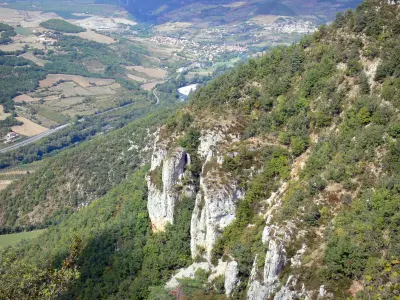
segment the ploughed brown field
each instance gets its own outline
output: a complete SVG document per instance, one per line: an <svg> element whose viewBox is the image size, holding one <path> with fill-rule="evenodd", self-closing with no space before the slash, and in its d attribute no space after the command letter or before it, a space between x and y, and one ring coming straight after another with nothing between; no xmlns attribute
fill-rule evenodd
<svg viewBox="0 0 400 300"><path fill-rule="evenodd" d="M23 125L17 126L13 126L12 129L15 132L21 135L28 136L33 136L44 132L48 130L48 129L40 125L35 123L30 120L23 117L16 117L16 119L24 123Z"/></svg>
<svg viewBox="0 0 400 300"><path fill-rule="evenodd" d="M92 78L74 75L58 74L49 74L45 79L39 82L41 88L42 87L49 87L62 80L65 81L72 81L79 85L83 87L99 86L103 86L110 85L116 81L112 79Z"/></svg>

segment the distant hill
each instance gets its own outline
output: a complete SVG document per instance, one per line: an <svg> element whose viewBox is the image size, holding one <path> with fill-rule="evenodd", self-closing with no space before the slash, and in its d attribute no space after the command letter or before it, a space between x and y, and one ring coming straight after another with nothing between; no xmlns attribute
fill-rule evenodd
<svg viewBox="0 0 400 300"><path fill-rule="evenodd" d="M298 15L317 15L320 17L327 17L331 19L335 16L336 12L345 10L350 8L354 8L360 1L348 0L350 1L322 0L309 1L301 0L280 1L274 0L245 0L242 6L233 8L239 10L245 7L251 6L252 14L265 14L291 16ZM213 8L207 9L210 11L208 15L212 15L212 11L216 10L216 16L221 12L218 11L218 6L237 3L237 1L231 0L203 0L199 1L195 0L154 0L150 1L146 0L96 0L97 3L118 4L124 7L139 20L153 22L164 22L166 14L183 9L187 6L196 4L219 5Z"/></svg>

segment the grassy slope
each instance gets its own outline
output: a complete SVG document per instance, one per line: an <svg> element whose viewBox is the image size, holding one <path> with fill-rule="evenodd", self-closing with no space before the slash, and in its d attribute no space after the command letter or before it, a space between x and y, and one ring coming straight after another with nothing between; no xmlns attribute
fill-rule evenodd
<svg viewBox="0 0 400 300"><path fill-rule="evenodd" d="M37 237L46 231L44 230L38 230L34 231L28 232L15 233L17 234L0 235L0 248L3 248L9 246L13 246L17 244L23 240L30 239Z"/></svg>

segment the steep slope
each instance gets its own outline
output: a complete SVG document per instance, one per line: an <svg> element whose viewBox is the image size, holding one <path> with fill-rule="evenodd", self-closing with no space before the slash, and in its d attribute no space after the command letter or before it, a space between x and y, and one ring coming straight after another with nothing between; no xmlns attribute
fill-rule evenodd
<svg viewBox="0 0 400 300"><path fill-rule="evenodd" d="M63 152L52 158L47 159L41 167L35 173L15 182L10 187L0 192L0 228L1 232L19 231L25 228L45 227L59 222L74 211L86 206L94 200L104 195L114 186L121 182L139 166L147 162L151 155L149 147L153 139L152 132L165 121L171 112L169 109L159 109L152 112L146 112L147 116L139 118L122 129L96 138L74 148Z"/></svg>
<svg viewBox="0 0 400 300"><path fill-rule="evenodd" d="M172 15L177 16L180 11L193 11L192 20L188 19L179 20L190 22L196 18L201 18L212 22L224 16L232 15L238 14L238 18L232 17L236 21L243 21L243 16L248 17L256 15L270 15L289 16L300 15L307 16L314 15L327 20L333 18L336 12L355 7L360 1L356 0L344 1L313 1L311 5L308 1L290 1L268 0L247 0L243 1L221 0L204 0L200 1L192 0L155 0L151 1L139 0L133 1L119 1L120 5L125 8L136 18L142 21L146 21L162 23L170 20ZM115 0L106 1L102 0L97 0L96 3L115 3Z"/></svg>
<svg viewBox="0 0 400 300"><path fill-rule="evenodd" d="M318 299L340 299L348 297L367 299L396 299L399 293L400 223L400 118L399 114L400 102L400 7L397 3L368 0L355 11L339 15L334 23L295 45L277 48L261 58L252 60L215 80L195 93L189 106L172 117L156 133L149 170L139 169L105 196L79 211L41 237L5 252L16 252L20 258L43 267L58 267L67 256L75 233L83 240L83 248L78 259L81 275L79 281L66 292L65 298L154 299Z"/></svg>
<svg viewBox="0 0 400 300"><path fill-rule="evenodd" d="M183 116L161 129L154 153L148 184L149 190L148 209L154 230L163 230L164 224L173 221L174 204L189 190L196 198L191 224L191 252L194 260L205 264L195 264L180 272L166 286L179 288L179 278L196 276L194 270L201 268L211 273L209 279L225 275L225 293L235 297L252 299L337 298L345 295L370 294L386 298L397 293L399 247L398 224L400 201L398 186L399 133L399 30L399 4L367 1L354 12L339 15L330 28L322 27L314 36L303 39L298 45L276 49L259 60L255 60L216 80L198 92ZM178 125L184 132L173 129Z"/></svg>

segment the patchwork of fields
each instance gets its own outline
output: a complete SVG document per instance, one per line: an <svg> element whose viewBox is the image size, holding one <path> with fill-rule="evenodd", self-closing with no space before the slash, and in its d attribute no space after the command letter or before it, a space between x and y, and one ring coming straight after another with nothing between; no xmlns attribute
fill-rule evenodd
<svg viewBox="0 0 400 300"><path fill-rule="evenodd" d="M23 136L31 136L69 121L72 117L90 115L119 106L135 95L130 90L136 86L144 90L151 90L157 84L163 82L167 75L167 71L158 68L159 61L152 58L148 60L146 66L136 64L131 67L126 67L125 71L117 74L126 81L123 85L116 81L115 75L108 78L104 75L111 68L103 62L114 58L110 55L99 58L95 50L93 53L86 53L82 61L75 61L73 57L67 59L72 60L72 65L67 63L61 73L49 72L44 79L40 80L36 89L19 93L13 97L13 102L16 106L17 121L22 121L23 125L10 126L7 130L12 130ZM21 51L18 57L33 62L36 66L46 69L53 63L53 69L60 68L51 57L52 53L63 56L71 55L67 51L75 51L79 48L70 49L68 45L59 45L59 37L64 37L78 38L77 42L82 44L82 47L92 47L97 48L96 43L105 47L112 47L111 52L131 52L129 45L118 43L119 31L136 25L136 23L126 18L126 13L113 7L102 6L97 15L95 11L84 12L78 10L74 12L60 2L60 8L57 12L45 11L40 11L40 5L35 8L28 3L7 5L7 7L0 6L0 22L14 26L16 34L10 43L0 45L0 51ZM70 23L84 27L86 31L78 33L58 33L53 30L42 28L41 23L53 19L62 19ZM3 110L0 113L0 120L4 120L12 114ZM115 12L112 17L106 17L106 10ZM52 4L48 2L44 7L51 9ZM77 67L73 67L74 63L81 64ZM133 82L131 87L126 82ZM118 65L111 65L112 69ZM102 76L89 76L93 74ZM154 66L149 66L150 61Z"/></svg>

